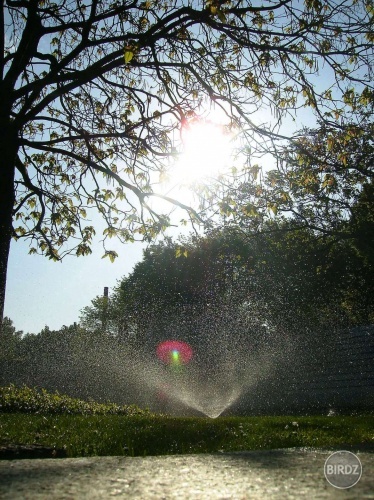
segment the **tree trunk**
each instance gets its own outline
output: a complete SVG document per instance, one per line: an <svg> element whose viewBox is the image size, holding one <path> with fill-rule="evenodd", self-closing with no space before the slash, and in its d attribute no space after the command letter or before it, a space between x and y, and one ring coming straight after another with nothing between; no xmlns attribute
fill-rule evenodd
<svg viewBox="0 0 374 500"><path fill-rule="evenodd" d="M8 259L12 234L12 224L15 195L14 183L15 169L15 160L17 153L17 138L8 121L4 121L0 120L0 327L1 329L3 317L5 297Z"/></svg>

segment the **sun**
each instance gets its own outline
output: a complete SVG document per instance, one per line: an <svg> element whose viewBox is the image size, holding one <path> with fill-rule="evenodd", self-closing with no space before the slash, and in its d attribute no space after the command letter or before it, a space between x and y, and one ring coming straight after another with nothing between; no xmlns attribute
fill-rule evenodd
<svg viewBox="0 0 374 500"><path fill-rule="evenodd" d="M233 167L234 156L237 149L237 131L233 130L227 123L227 119L222 118L217 112L210 112L209 116L195 118L183 124L180 131L180 141L177 148L177 154L169 168L166 175L160 175L160 198L154 197L149 203L153 210L167 213L171 210L170 202L162 199L162 195L175 199L188 206L193 206L196 202L196 188L200 185L214 185L214 181L220 176L230 172L230 168Z"/></svg>
<svg viewBox="0 0 374 500"><path fill-rule="evenodd" d="M188 184L201 181L205 179L217 176L221 173L228 167L232 153L232 136L225 126L206 120L193 120L182 127L181 134L182 145L181 152L176 165L173 177L183 184Z"/></svg>

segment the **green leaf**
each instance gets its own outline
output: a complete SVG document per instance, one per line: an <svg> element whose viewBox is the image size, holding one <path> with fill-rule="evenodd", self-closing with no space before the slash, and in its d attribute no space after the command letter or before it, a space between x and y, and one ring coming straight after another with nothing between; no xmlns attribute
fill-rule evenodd
<svg viewBox="0 0 374 500"><path fill-rule="evenodd" d="M242 210L244 214L251 217L255 217L259 215L258 212L257 208L252 204L250 203L251 204L247 204Z"/></svg>
<svg viewBox="0 0 374 500"><path fill-rule="evenodd" d="M83 256L91 254L92 252L91 248L87 245L82 243L83 244L79 244L76 251L76 255L78 256L82 255Z"/></svg>
<svg viewBox="0 0 374 500"><path fill-rule="evenodd" d="M222 23L225 23L226 21L226 17L223 11L219 9L217 9L217 15L219 19Z"/></svg>
<svg viewBox="0 0 374 500"><path fill-rule="evenodd" d="M333 151L332 150L335 144L335 140L333 136L329 135L328 134L327 141L327 147L329 151Z"/></svg>
<svg viewBox="0 0 374 500"><path fill-rule="evenodd" d="M103 235L107 235L110 239L111 238L117 234L117 229L112 226L110 226L103 231Z"/></svg>
<svg viewBox="0 0 374 500"><path fill-rule="evenodd" d="M30 198L27 202L27 204L31 207L29 208L34 208L36 206L36 202L35 198Z"/></svg>

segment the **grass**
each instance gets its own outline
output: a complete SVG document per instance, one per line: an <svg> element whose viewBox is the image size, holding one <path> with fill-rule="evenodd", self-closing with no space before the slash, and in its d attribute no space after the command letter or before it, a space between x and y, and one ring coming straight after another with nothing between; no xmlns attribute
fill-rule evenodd
<svg viewBox="0 0 374 500"><path fill-rule="evenodd" d="M26 394L33 395L36 390L24 388L21 398L21 390L11 386L10 391L13 392L14 407L9 403L4 413L4 390L0 392L0 403L3 411L0 415L0 446L12 443L37 444L65 449L68 457L88 456L121 455L140 456L185 453L207 453L292 447L343 447L374 444L374 415L346 416L325 416L231 417L222 417L214 420L206 418L177 418L151 414L131 406L133 412L126 414L125 407L119 407L121 414L113 414L113 407L104 404L102 409L97 403L86 403L80 406L82 412L76 411L79 406L76 399L71 402L75 410L73 415L65 400L65 411L62 413L60 406L53 403L54 399L44 391L45 396L51 403L51 409L44 403L43 410L27 405L23 399Z"/></svg>

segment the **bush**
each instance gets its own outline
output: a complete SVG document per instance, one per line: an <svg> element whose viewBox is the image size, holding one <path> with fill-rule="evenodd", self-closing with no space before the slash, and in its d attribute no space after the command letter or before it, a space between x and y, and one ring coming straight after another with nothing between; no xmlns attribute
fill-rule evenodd
<svg viewBox="0 0 374 500"><path fill-rule="evenodd" d="M141 409L135 405L119 405L112 403L103 404L92 401L88 402L72 398L66 395L62 395L57 392L53 393L49 393L44 389L31 388L24 385L20 388L12 384L5 387L0 387L0 413L16 413L57 414L102 415L123 415L127 416L150 415L150 411Z"/></svg>

